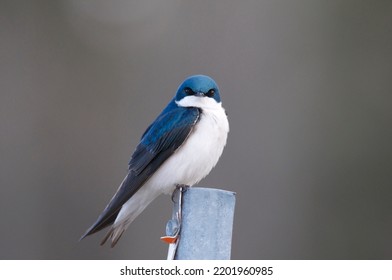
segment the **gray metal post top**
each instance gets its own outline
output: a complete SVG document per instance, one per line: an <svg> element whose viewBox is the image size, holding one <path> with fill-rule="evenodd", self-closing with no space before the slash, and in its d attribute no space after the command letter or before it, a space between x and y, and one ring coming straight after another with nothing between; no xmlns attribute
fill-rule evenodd
<svg viewBox="0 0 392 280"><path fill-rule="evenodd" d="M231 251L231 244L234 214L235 200L235 193L228 191L218 189L194 187L185 188L182 194L181 209L181 223L178 243L174 258L179 260L183 259L222 259L220 260L230 259ZM176 198L178 201L178 196L173 196L176 208Z"/></svg>

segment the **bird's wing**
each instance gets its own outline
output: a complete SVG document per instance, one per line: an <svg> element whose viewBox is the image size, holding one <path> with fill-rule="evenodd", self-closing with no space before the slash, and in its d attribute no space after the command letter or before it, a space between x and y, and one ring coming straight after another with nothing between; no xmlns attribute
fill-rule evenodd
<svg viewBox="0 0 392 280"><path fill-rule="evenodd" d="M191 107L187 108L181 107L177 107L168 111L163 111L144 133L129 162L129 172L123 181L115 194L109 203L93 225L88 229L81 239L102 229L112 224L115 220L123 204L133 196L137 191L154 173L162 164L168 158L181 146L190 134L193 128L199 119L200 115L199 109Z"/></svg>

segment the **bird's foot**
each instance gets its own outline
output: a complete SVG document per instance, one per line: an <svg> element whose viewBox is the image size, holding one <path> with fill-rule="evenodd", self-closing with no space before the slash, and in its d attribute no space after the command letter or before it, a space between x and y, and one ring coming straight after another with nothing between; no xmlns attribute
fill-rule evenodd
<svg viewBox="0 0 392 280"><path fill-rule="evenodd" d="M176 189L183 189L181 190L186 191L189 187L190 189L190 186L185 184L176 184Z"/></svg>
<svg viewBox="0 0 392 280"><path fill-rule="evenodd" d="M176 184L175 189L172 194L171 199L174 204L175 202L175 198L174 200L176 193L176 192L181 191L182 193L186 191L186 190L191 187L189 185L181 184Z"/></svg>

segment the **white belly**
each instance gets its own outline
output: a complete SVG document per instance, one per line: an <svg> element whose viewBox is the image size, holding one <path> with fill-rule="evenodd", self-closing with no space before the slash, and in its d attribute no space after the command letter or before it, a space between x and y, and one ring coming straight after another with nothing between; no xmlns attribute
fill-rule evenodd
<svg viewBox="0 0 392 280"><path fill-rule="evenodd" d="M161 189L165 193L171 193L177 184L193 185L197 183L206 176L217 163L223 151L227 138L229 128L226 115L223 110L204 110L197 124L189 137L181 147L165 162L154 176L150 179L150 183Z"/></svg>
<svg viewBox="0 0 392 280"><path fill-rule="evenodd" d="M168 159L163 164L155 173L123 206L115 222L115 225L119 223L127 225L133 221L144 209L148 204L161 194L170 194L174 191L176 184L183 184L192 186L208 175L211 170L217 163L226 143L229 126L227 118L224 110L221 106L218 108L211 108L203 109L200 119L184 144Z"/></svg>

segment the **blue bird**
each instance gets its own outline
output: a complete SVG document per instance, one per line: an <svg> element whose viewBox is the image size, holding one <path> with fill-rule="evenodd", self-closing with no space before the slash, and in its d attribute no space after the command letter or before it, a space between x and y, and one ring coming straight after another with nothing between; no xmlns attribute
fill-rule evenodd
<svg viewBox="0 0 392 280"><path fill-rule="evenodd" d="M217 163L226 144L229 127L227 116L221 102L219 88L213 79L204 75L195 75L187 78L179 87L175 96L147 129L142 136L129 162L129 170L114 196L95 222L80 239L82 239L107 227L112 226L101 243L102 246L109 238L111 242L111 247L114 247L123 233L134 219L156 198L161 194L172 194L177 185L187 185L191 186L197 183L207 175Z"/></svg>

